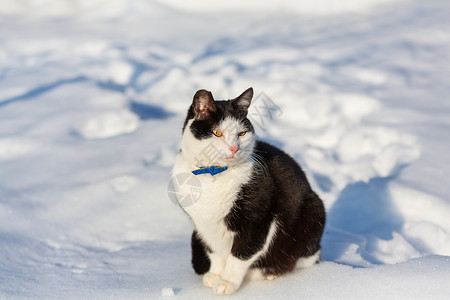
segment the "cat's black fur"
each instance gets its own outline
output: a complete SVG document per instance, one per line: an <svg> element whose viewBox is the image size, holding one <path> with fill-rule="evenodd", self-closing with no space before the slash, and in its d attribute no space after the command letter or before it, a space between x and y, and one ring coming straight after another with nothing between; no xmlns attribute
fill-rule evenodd
<svg viewBox="0 0 450 300"><path fill-rule="evenodd" d="M320 242L324 228L326 216L323 204L321 200L311 188L304 173L298 164L290 156L274 146L261 141L257 141L253 151L265 167L262 171L260 166L255 164L252 177L247 183L242 186L233 207L225 218L225 222L228 229L236 233L231 252L236 257L243 260L248 259L261 250L265 242L271 222L276 218L277 222L277 232L268 251L254 262L252 267L261 269L264 275L280 275L293 270L299 258L312 256L320 249ZM198 140L211 136L211 127L225 117L231 116L244 121L249 131L254 131L253 127L246 117L247 113L229 101L215 101L215 110L209 112L208 118L201 120L196 120L191 124L190 129ZM211 251L195 230L192 236L192 264L196 273L201 274L208 272L210 263L207 253ZM183 131L188 121L195 116L194 105L189 109Z"/></svg>

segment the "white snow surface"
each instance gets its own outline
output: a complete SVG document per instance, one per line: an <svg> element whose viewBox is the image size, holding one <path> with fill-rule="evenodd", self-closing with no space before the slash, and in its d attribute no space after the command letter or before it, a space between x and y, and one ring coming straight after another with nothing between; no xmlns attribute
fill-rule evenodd
<svg viewBox="0 0 450 300"><path fill-rule="evenodd" d="M328 218L322 244L322 264L268 282L246 282L232 299L331 299L450 299L450 154L450 3L446 1L371 1L233 1L229 2L185 1L28 0L16 1L0 0L0 299L153 299L169 296L185 300L215 297L190 267L190 235L193 227L181 209L170 201L167 192L171 169L178 149L184 117L196 89L205 88L212 91L216 99L229 99L252 85L256 93L249 115L260 138L283 148L302 165L317 193L324 199Z"/></svg>

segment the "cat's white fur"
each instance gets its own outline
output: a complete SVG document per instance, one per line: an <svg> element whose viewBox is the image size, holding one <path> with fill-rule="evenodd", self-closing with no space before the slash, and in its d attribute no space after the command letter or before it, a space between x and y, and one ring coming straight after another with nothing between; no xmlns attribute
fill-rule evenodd
<svg viewBox="0 0 450 300"><path fill-rule="evenodd" d="M237 135L246 129L235 119L227 118L214 129L222 132L224 136L199 140L194 137L190 129L193 120L189 121L184 131L181 143L181 150L178 155L173 170L173 176L182 173L188 173L200 167L213 165L228 166L228 170L214 176L204 174L196 176L201 185L201 196L194 205L183 207L186 212L191 218L199 235L213 251L209 256L211 263L210 271L204 275L204 284L212 288L216 294L233 294L239 287L251 264L267 251L277 231L276 221L273 221L264 245L261 250L248 260L240 260L231 254L234 237L234 232L229 231L224 221L225 216L229 214L241 186L249 181L252 175L253 163L250 157L255 141L254 135L249 132L242 136ZM230 146L239 146L234 159L230 159L233 155ZM189 193L191 190L179 190L180 194Z"/></svg>

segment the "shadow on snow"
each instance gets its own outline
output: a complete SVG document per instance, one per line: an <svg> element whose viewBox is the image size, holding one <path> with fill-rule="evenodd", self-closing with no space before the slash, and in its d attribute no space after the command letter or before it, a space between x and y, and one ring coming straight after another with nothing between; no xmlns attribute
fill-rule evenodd
<svg viewBox="0 0 450 300"><path fill-rule="evenodd" d="M404 220L393 203L388 188L389 183L396 177L388 177L384 178L374 178L367 182L358 182L347 185L342 191L337 199L327 213L327 223L325 232L322 240L324 260L338 261L344 257L347 251L353 251L349 248L356 245L356 251L366 261L371 264L382 264L382 262L372 253L376 251L376 242L380 240L392 240L394 232L401 232ZM351 262L347 264L357 266L362 264L358 263L352 264Z"/></svg>

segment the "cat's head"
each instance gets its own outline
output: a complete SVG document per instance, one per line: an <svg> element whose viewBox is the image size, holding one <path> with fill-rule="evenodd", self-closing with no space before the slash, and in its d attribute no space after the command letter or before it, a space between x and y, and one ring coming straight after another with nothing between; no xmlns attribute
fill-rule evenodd
<svg viewBox="0 0 450 300"><path fill-rule="evenodd" d="M248 110L253 96L253 89L249 88L236 98L231 100L223 101L215 101L211 92L204 90L200 90L195 93L192 104L189 109L187 115L183 128L183 135L181 149L186 159L190 159L197 167L208 166L232 166L250 160L255 142L254 128L247 117Z"/></svg>

